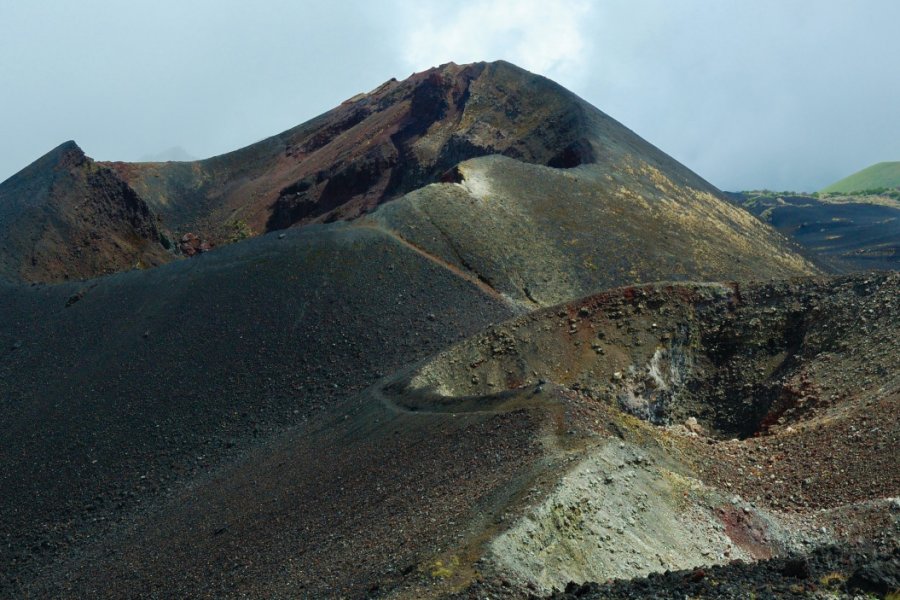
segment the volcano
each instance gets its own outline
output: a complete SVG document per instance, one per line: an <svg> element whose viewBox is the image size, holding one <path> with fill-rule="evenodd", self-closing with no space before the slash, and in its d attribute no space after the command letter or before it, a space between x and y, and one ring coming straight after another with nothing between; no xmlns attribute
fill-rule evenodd
<svg viewBox="0 0 900 600"><path fill-rule="evenodd" d="M485 244L501 250L496 265L473 265L473 276L496 281L502 292L525 304L544 304L608 286L671 277L714 279L813 274L818 268L798 256L790 243L728 203L718 190L605 114L553 82L502 61L459 66L451 63L416 74L402 82L391 80L367 94L361 94L309 122L235 152L200 161L153 163L93 162L70 141L0 185L4 228L30 240L3 245L1 274L14 281L57 282L160 264L207 248L282 229L338 221L358 221L362 215L423 250L448 258L447 245L459 248L449 262L455 265L483 253ZM562 281L543 282L526 263L539 251L554 262L536 267L544 271L561 270ZM72 164L68 177L60 177L60 159ZM459 221L475 225L465 234L453 229ZM376 209L400 202L384 215ZM432 238L445 238L438 249ZM491 189L495 201L484 201Z"/></svg>
<svg viewBox="0 0 900 600"><path fill-rule="evenodd" d="M828 275L823 264L621 124L556 84L506 62L443 65L359 95L305 124L229 154L193 162L131 163L93 161L73 143L66 143L0 185L0 592L9 597L538 597L573 593L638 594L667 570L666 588L690 594L715 567L735 586L777 571L786 590L815 581L836 593L860 593L889 583L897 530L898 336L900 284L896 273ZM877 554L879 569L862 569Z"/></svg>

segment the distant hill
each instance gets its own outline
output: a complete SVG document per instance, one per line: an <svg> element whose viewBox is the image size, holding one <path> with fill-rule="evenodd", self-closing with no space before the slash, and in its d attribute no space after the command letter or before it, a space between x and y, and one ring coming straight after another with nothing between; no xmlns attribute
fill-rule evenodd
<svg viewBox="0 0 900 600"><path fill-rule="evenodd" d="M822 193L854 193L895 188L900 188L900 161L881 162L859 171L832 184L819 191Z"/></svg>
<svg viewBox="0 0 900 600"><path fill-rule="evenodd" d="M782 193L757 191L726 194L730 199L779 231L799 243L809 257L824 263L838 272L847 272L877 269L900 269L900 202L887 195L873 195L813 196L790 192Z"/></svg>

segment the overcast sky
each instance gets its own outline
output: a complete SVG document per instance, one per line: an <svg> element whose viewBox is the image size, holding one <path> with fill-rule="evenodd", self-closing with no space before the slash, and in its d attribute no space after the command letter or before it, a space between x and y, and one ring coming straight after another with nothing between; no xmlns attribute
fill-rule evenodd
<svg viewBox="0 0 900 600"><path fill-rule="evenodd" d="M94 159L137 160L153 156L206 157L241 147L300 123L381 82L446 62L504 59L558 81L723 189L814 190L874 162L900 159L900 0L611 0L583 1L517 0L320 2L284 1L94 1L0 0L0 181L60 143L72 138Z"/></svg>

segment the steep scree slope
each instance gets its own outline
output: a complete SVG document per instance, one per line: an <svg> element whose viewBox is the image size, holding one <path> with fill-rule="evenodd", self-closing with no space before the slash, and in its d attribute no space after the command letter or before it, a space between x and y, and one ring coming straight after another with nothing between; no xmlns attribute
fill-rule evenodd
<svg viewBox="0 0 900 600"><path fill-rule="evenodd" d="M156 219L145 202L110 169L88 158L74 142L66 142L0 185L0 277L10 280L55 282L70 279L84 279L123 270L156 266L174 258L166 249Z"/></svg>
<svg viewBox="0 0 900 600"><path fill-rule="evenodd" d="M215 465L289 425L300 423L384 375L492 322L514 314L504 301L428 259L381 231L333 224L262 237L153 270L118 274L92 281L51 286L0 285L0 531L0 595L12 593L25 573L39 573L47 562L123 520L152 499L166 497L183 482L205 477Z"/></svg>
<svg viewBox="0 0 900 600"><path fill-rule="evenodd" d="M289 597L484 597L523 597L577 580L643 576L652 572L807 552L821 545L866 542L881 547L896 543L898 519L891 497L900 494L897 413L900 379L896 364L900 274L749 284L662 284L613 290L504 322L348 397L326 404L306 422L185 485L176 484L90 539L78 540L37 576L23 578L19 589L37 595L67 596L141 594Z"/></svg>
<svg viewBox="0 0 900 600"><path fill-rule="evenodd" d="M624 156L610 164L600 163L563 170L527 164L496 155L467 161L457 166L457 183L442 183L426 186L384 206L364 220L392 230L409 243L472 274L525 309L547 306L619 285L656 280L711 280L780 277L816 273L818 268L798 255L775 231L707 190L678 183L644 157Z"/></svg>

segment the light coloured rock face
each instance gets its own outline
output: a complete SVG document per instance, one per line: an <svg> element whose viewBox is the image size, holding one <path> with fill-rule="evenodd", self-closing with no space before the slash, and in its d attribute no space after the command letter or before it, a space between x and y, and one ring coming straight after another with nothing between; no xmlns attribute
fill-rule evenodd
<svg viewBox="0 0 900 600"><path fill-rule="evenodd" d="M382 226L443 263L471 273L524 310L551 305L611 287L661 280L723 281L790 277L816 273L818 269L793 251L784 238L752 216L708 191L673 181L651 163L634 157L620 157L615 164L586 164L570 169L556 169L495 155L467 160L458 166L461 182L428 185L381 207L365 220Z"/></svg>
<svg viewBox="0 0 900 600"><path fill-rule="evenodd" d="M693 364L693 356L680 345L674 343L668 347L656 349L646 366L630 365L626 374L619 378L621 382L617 397L620 406L628 412L651 422L657 422L665 418L666 406L672 404L678 394L686 393L684 387L685 383L695 376L692 372Z"/></svg>
<svg viewBox="0 0 900 600"><path fill-rule="evenodd" d="M571 468L554 471L553 483L538 487L533 501L487 544L485 571L544 592L574 582L626 579L658 571L689 569L739 559L752 561L795 552L801 555L819 546L897 537L896 454L885 450L896 446L897 366L897 273L840 279L746 284L664 284L625 288L538 311L493 326L435 356L409 377L410 405L423 410L493 410L529 398L546 404L553 393L603 407L614 415L605 430L614 438L576 437L577 431L560 416L558 452ZM607 419L569 406L565 414L599 426Z"/></svg>
<svg viewBox="0 0 900 600"><path fill-rule="evenodd" d="M491 543L488 556L497 568L525 584L531 583L543 591L564 587L570 581L602 581L612 578L629 578L666 570L685 569L737 559L752 560L771 553L802 548L802 544L809 542L821 543L827 537L795 522L787 528L783 518L761 512L736 497L727 500L717 491L706 487L695 478L672 470L673 463L664 464L638 447L613 440L597 448L565 475L554 491L539 505L532 508L512 527ZM759 538L753 543L730 527L728 516L738 512L746 524L741 531L749 530Z"/></svg>

